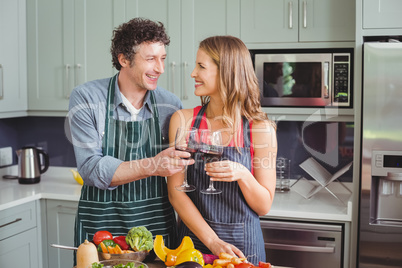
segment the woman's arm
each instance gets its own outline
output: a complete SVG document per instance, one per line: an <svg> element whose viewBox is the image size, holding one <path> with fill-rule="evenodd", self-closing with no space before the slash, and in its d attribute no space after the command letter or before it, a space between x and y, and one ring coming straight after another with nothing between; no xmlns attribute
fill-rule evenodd
<svg viewBox="0 0 402 268"><path fill-rule="evenodd" d="M276 132L272 125L265 121L261 122L253 122L252 136L254 151L254 156L252 164L254 168L254 177L249 170L242 165L238 163L230 161L224 161L211 163L206 165L206 170L213 180L218 181L237 181L248 205L260 216L268 213L271 207L275 193L276 179L276 157L277 149Z"/></svg>
<svg viewBox="0 0 402 268"><path fill-rule="evenodd" d="M167 181L169 198L172 205L178 214L183 223L198 237L202 243L210 249L213 254L218 255L222 252L226 252L232 255L236 255L240 257L244 257L242 252L232 245L222 241L204 219L197 208L185 192L182 192L175 189L175 186L182 184L184 177L182 171L171 176L169 176ZM173 114L170 122L169 135L170 144L174 144L175 134L178 127L183 126L190 127L193 110L181 110Z"/></svg>

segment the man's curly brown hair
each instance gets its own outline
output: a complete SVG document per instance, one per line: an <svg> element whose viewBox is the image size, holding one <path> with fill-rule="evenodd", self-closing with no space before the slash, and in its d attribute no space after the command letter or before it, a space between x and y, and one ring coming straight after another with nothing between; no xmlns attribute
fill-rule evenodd
<svg viewBox="0 0 402 268"><path fill-rule="evenodd" d="M144 42L151 42L153 43L158 42L162 43L166 46L168 46L170 42L170 39L165 30L163 23L159 22L155 22L151 20L142 18L134 18L128 22L121 25L114 30L113 35L111 48L112 60L113 65L119 72L122 66L121 66L118 59L118 55L121 54L132 63L136 52L138 50L138 46Z"/></svg>

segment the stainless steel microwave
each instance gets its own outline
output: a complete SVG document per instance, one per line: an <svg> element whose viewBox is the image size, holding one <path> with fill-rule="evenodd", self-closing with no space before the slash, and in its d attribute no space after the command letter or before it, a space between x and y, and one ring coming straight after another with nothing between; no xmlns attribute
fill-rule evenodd
<svg viewBox="0 0 402 268"><path fill-rule="evenodd" d="M352 94L353 49L342 49L338 48L329 50L319 49L312 50L308 49L287 51L279 50L250 50L252 56L256 74L259 81L261 96L261 105L264 107L325 107L329 106L338 107L353 107Z"/></svg>

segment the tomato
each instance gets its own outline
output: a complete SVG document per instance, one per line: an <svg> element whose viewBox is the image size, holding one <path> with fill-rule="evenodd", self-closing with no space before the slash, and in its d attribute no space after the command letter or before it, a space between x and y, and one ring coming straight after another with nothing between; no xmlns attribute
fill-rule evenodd
<svg viewBox="0 0 402 268"><path fill-rule="evenodd" d="M263 268L271 268L272 267L270 263L266 262L261 262L260 260L258 267Z"/></svg>
<svg viewBox="0 0 402 268"><path fill-rule="evenodd" d="M236 265L235 264L235 268L250 268L254 267L254 265L250 263L241 263Z"/></svg>
<svg viewBox="0 0 402 268"><path fill-rule="evenodd" d="M108 231L99 231L95 233L93 237L93 241L95 245L100 245L98 244L104 240L113 240L113 235Z"/></svg>

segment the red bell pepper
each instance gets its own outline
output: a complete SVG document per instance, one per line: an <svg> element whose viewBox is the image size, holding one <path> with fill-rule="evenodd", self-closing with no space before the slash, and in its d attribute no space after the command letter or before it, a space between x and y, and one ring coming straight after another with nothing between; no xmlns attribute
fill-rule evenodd
<svg viewBox="0 0 402 268"><path fill-rule="evenodd" d="M125 238L127 237L123 236L116 236L118 237L114 237L113 240L115 243L119 245L122 250L128 250L130 248L128 244L127 245Z"/></svg>

